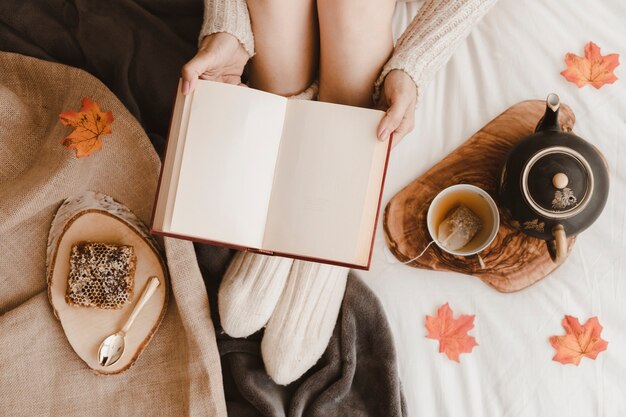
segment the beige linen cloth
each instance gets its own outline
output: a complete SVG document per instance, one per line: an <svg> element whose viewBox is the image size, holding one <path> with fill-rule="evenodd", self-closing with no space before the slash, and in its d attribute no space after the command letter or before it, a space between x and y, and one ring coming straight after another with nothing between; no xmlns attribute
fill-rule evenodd
<svg viewBox="0 0 626 417"><path fill-rule="evenodd" d="M125 204L144 222L149 222L160 165L159 160L142 128L114 95L97 79L81 70L11 53L0 52L0 415L20 416L216 416L226 415L219 356L205 288L191 242L168 239L164 243L171 276L171 296L166 316L152 341L132 368L118 376L95 376L74 352L67 341L60 323L54 317L46 293L46 243L50 224L57 209L65 198L85 190L100 191ZM72 151L59 143L72 130L58 122L58 114L67 110L79 110L83 97L91 97L106 111L113 111L112 135L105 136L102 150L86 158L77 159Z"/></svg>

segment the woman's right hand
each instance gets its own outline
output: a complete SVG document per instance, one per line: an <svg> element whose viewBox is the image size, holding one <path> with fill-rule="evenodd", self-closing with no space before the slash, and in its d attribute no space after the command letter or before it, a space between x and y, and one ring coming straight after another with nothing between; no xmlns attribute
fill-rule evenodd
<svg viewBox="0 0 626 417"><path fill-rule="evenodd" d="M238 85L241 84L241 77L245 65L250 58L243 46L236 37L224 32L220 32L206 36L202 39L199 50L193 58L183 66L182 73L183 83L181 92L185 95L191 93L194 89L198 79L199 78Z"/></svg>

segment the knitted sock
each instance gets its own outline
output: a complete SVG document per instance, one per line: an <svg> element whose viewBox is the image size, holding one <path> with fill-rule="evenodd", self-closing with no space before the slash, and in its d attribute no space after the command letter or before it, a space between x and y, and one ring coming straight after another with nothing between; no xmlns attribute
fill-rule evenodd
<svg viewBox="0 0 626 417"><path fill-rule="evenodd" d="M319 83L316 79L312 84L303 91L297 94L288 97L289 99L310 100L316 100L319 90Z"/></svg>
<svg viewBox="0 0 626 417"><path fill-rule="evenodd" d="M262 355L267 372L276 383L286 385L296 380L314 365L325 351L336 323L345 290L348 272L347 268L296 260L293 265L284 290L266 327L261 346Z"/></svg>
<svg viewBox="0 0 626 417"><path fill-rule="evenodd" d="M236 253L224 276L218 292L218 306L221 324L224 331L232 337L247 337L262 328L268 321L283 291L293 260L276 256L268 256L243 251Z"/></svg>

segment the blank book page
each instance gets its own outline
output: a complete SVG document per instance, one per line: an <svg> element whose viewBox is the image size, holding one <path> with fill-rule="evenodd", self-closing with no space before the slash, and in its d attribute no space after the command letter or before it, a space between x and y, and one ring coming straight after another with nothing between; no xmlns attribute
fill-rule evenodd
<svg viewBox="0 0 626 417"><path fill-rule="evenodd" d="M362 221L368 197L374 155L380 155L380 150L386 151L388 144L377 140L376 128L383 115L380 111L333 104L299 100L290 100L287 106L287 112L270 205L263 247L270 250L349 263L354 263L359 256L359 241L366 238L371 242L371 233L367 238L361 233Z"/></svg>
<svg viewBox="0 0 626 417"><path fill-rule="evenodd" d="M282 97L243 87L200 80L193 94L191 111L172 219L171 232L214 241L256 248L261 248L287 100Z"/></svg>

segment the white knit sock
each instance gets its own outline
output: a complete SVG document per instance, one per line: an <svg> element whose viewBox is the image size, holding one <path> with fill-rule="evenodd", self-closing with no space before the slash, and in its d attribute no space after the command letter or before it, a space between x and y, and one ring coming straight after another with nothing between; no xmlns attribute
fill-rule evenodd
<svg viewBox="0 0 626 417"><path fill-rule="evenodd" d="M246 252L237 252L231 262L224 276L218 292L218 303L221 325L225 332L232 337L247 337L262 328L268 321L283 291L293 260L276 256L269 256Z"/></svg>
<svg viewBox="0 0 626 417"><path fill-rule="evenodd" d="M310 100L316 100L319 92L319 83L316 79L311 85L301 92L297 94L288 97L289 99Z"/></svg>
<svg viewBox="0 0 626 417"><path fill-rule="evenodd" d="M346 268L296 260L293 264L286 286L268 323L261 344L262 355L267 372L276 383L286 385L296 380L314 365L325 351L335 326L345 291L348 269Z"/></svg>

